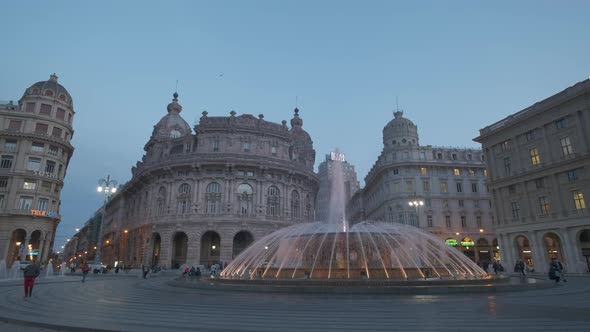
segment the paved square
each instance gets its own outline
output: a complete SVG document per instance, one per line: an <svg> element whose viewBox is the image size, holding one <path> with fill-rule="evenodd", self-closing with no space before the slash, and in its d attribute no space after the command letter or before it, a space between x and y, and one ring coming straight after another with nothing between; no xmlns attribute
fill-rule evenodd
<svg viewBox="0 0 590 332"><path fill-rule="evenodd" d="M0 318L2 330L39 331L63 330L72 331L87 328L91 330L142 331L186 331L191 330L214 331L449 331L534 331L545 330L568 331L586 331L590 317L590 277L571 277L569 282L550 289L534 291L503 293L495 295L398 296L382 295L377 296L250 293L178 288L167 285L171 277L163 276L145 280L113 276L91 277L84 285L75 277L56 278L48 283L41 278L36 286L33 298L24 300L22 286L12 282L0 282ZM33 322L26 325L20 321Z"/></svg>

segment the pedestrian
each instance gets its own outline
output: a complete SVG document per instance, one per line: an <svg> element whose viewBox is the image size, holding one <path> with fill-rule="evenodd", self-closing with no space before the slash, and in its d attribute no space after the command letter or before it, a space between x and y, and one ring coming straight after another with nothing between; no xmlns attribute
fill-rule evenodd
<svg viewBox="0 0 590 332"><path fill-rule="evenodd" d="M183 278L184 277L188 275L189 273L189 268L187 267L186 266L182 273Z"/></svg>
<svg viewBox="0 0 590 332"><path fill-rule="evenodd" d="M549 275L549 279L551 280L555 280L555 283L558 283L560 281L561 275L559 263L556 258L552 258L552 262L550 264Z"/></svg>
<svg viewBox="0 0 590 332"><path fill-rule="evenodd" d="M35 278L39 276L40 274L40 270L39 266L37 262L34 262L26 267L24 271L24 286L25 294L24 298L33 296L32 295L32 291L34 286Z"/></svg>
<svg viewBox="0 0 590 332"><path fill-rule="evenodd" d="M561 274L561 279L563 282L567 282L567 278L566 280L564 272L564 267L562 263L557 258L556 260L559 270L560 276Z"/></svg>
<svg viewBox="0 0 590 332"><path fill-rule="evenodd" d="M498 273L499 266L497 261L494 261L493 265L492 265L494 272L495 275L499 274Z"/></svg>
<svg viewBox="0 0 590 332"><path fill-rule="evenodd" d="M142 266L143 279L146 279L147 277L148 272L149 274L149 268L147 266L143 265Z"/></svg>
<svg viewBox="0 0 590 332"><path fill-rule="evenodd" d="M519 259L516 264L515 267L515 272L520 272L522 276L526 276L525 272L525 266L524 262L520 259Z"/></svg>
<svg viewBox="0 0 590 332"><path fill-rule="evenodd" d="M84 283L87 276L90 270L90 268L86 261L81 268L83 277L82 279L82 283Z"/></svg>
<svg viewBox="0 0 590 332"><path fill-rule="evenodd" d="M197 267L195 272L195 276L198 277L202 276L201 275L201 272L200 267Z"/></svg>

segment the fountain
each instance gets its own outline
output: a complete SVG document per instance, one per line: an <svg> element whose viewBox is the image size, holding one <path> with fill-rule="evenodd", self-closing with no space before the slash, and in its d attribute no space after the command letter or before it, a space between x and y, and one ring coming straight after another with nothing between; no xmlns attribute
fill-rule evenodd
<svg viewBox="0 0 590 332"><path fill-rule="evenodd" d="M221 277L228 279L277 279L362 280L367 279L380 280L469 279L481 279L486 277L487 273L459 251L445 244L443 240L416 227L395 223L379 223L361 222L349 227L345 214L345 200L342 161L332 159L333 175L331 187L330 211L328 221L293 225L279 230L260 239L244 251L223 270Z"/></svg>
<svg viewBox="0 0 590 332"><path fill-rule="evenodd" d="M0 280L3 280L8 278L8 273L5 260L1 260L0 263Z"/></svg>
<svg viewBox="0 0 590 332"><path fill-rule="evenodd" d="M53 277L54 273L53 269L53 265L52 262L48 262L48 264L46 266L46 277Z"/></svg>
<svg viewBox="0 0 590 332"><path fill-rule="evenodd" d="M61 264L60 269L60 273L59 275L63 277L64 276L65 276L67 268L66 265L66 263L65 262Z"/></svg>
<svg viewBox="0 0 590 332"><path fill-rule="evenodd" d="M19 261L14 261L9 271L8 275L8 279L19 279L22 275L22 273L20 269L20 265Z"/></svg>

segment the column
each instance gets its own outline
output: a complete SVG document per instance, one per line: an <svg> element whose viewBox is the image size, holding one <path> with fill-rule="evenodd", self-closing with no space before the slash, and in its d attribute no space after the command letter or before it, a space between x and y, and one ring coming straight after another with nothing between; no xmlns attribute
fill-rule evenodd
<svg viewBox="0 0 590 332"><path fill-rule="evenodd" d="M498 241L500 247L500 251L499 249L502 264L507 272L513 267L515 263L514 252L516 249L510 244L514 242L509 240L509 235L499 234Z"/></svg>
<svg viewBox="0 0 590 332"><path fill-rule="evenodd" d="M199 265L200 257L200 234L192 233L191 232L188 238L187 251L187 257L186 261L189 266L194 266Z"/></svg>
<svg viewBox="0 0 590 332"><path fill-rule="evenodd" d="M545 251L546 251L542 242L541 233L537 231L532 232L528 232L529 240L531 243L531 248L535 266L535 272L544 273L548 270L548 266Z"/></svg>
<svg viewBox="0 0 590 332"><path fill-rule="evenodd" d="M28 246L31 239L30 235L27 235L25 240L24 243L24 251L21 252L19 248L19 253L21 256L21 261L25 261L26 259L26 254L28 250Z"/></svg>
<svg viewBox="0 0 590 332"><path fill-rule="evenodd" d="M220 244L221 248L220 253L220 261L225 262L223 263L229 262L232 260L233 240L229 234L223 234L221 235Z"/></svg>
<svg viewBox="0 0 590 332"><path fill-rule="evenodd" d="M167 233L161 233L160 254L159 261L159 265L164 268L171 268L171 242L172 242L170 233L166 232Z"/></svg>
<svg viewBox="0 0 590 332"><path fill-rule="evenodd" d="M585 272L585 270L579 272L578 267L581 265L580 262L584 263L581 258L580 251L578 248L578 242L575 238L575 234L571 234L568 229L560 229L562 237L561 238L561 250L564 250L564 262L562 262L565 266L566 272L576 272L580 273Z"/></svg>
<svg viewBox="0 0 590 332"><path fill-rule="evenodd" d="M583 138L577 142L580 146L579 150L574 147L574 152L583 152L584 154L590 152L589 145L590 147L590 139L588 133L588 129L589 131L588 125L590 122L588 115L589 112L577 111L577 117L580 125L577 132Z"/></svg>

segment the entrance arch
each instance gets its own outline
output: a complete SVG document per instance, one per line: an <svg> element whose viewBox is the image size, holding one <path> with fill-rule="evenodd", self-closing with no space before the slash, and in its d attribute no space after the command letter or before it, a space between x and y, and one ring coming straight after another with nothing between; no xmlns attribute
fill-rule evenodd
<svg viewBox="0 0 590 332"><path fill-rule="evenodd" d="M40 252L41 236L41 231L37 230L36 230L31 233L31 236L27 248L25 248L26 252L26 256L25 260L30 261L37 261L41 258L39 256Z"/></svg>
<svg viewBox="0 0 590 332"><path fill-rule="evenodd" d="M208 231L202 235L201 242L200 263L204 265L219 263L220 259L220 237L218 233L214 231Z"/></svg>
<svg viewBox="0 0 590 332"><path fill-rule="evenodd" d="M534 266L534 260L533 260L531 248L529 239L526 236L522 235L518 235L515 239L515 247L517 250L516 256L525 262L527 265Z"/></svg>
<svg viewBox="0 0 590 332"><path fill-rule="evenodd" d="M553 258L555 258L565 263L564 256L562 251L561 240L557 234L552 232L547 232L543 237L543 242L545 243L546 255L549 263Z"/></svg>
<svg viewBox="0 0 590 332"><path fill-rule="evenodd" d="M578 237L580 250L581 250L581 253L584 258L586 265L586 272L590 271L590 229L585 229L580 232L580 233Z"/></svg>
<svg viewBox="0 0 590 332"><path fill-rule="evenodd" d="M187 235L183 232L177 232L174 237L173 244L173 254L171 268L179 268L181 265L186 263L188 244L188 239Z"/></svg>
<svg viewBox="0 0 590 332"><path fill-rule="evenodd" d="M152 235L153 241L153 248L152 255L151 264L155 266L159 266L160 259L161 241L161 237L159 233L155 233Z"/></svg>
<svg viewBox="0 0 590 332"><path fill-rule="evenodd" d="M232 259L236 257L244 250L251 245L254 240L253 237L250 232L246 231L240 231L234 236L232 250Z"/></svg>
<svg viewBox="0 0 590 332"><path fill-rule="evenodd" d="M7 267L10 267L14 261L19 261L25 257L27 244L24 243L26 239L26 231L22 229L17 229L13 231L10 243L9 253L9 257L7 257Z"/></svg>
<svg viewBox="0 0 590 332"><path fill-rule="evenodd" d="M492 256L490 252L490 249L488 241L484 238L481 238L477 240L476 245L477 250L479 259L482 263L490 264Z"/></svg>

